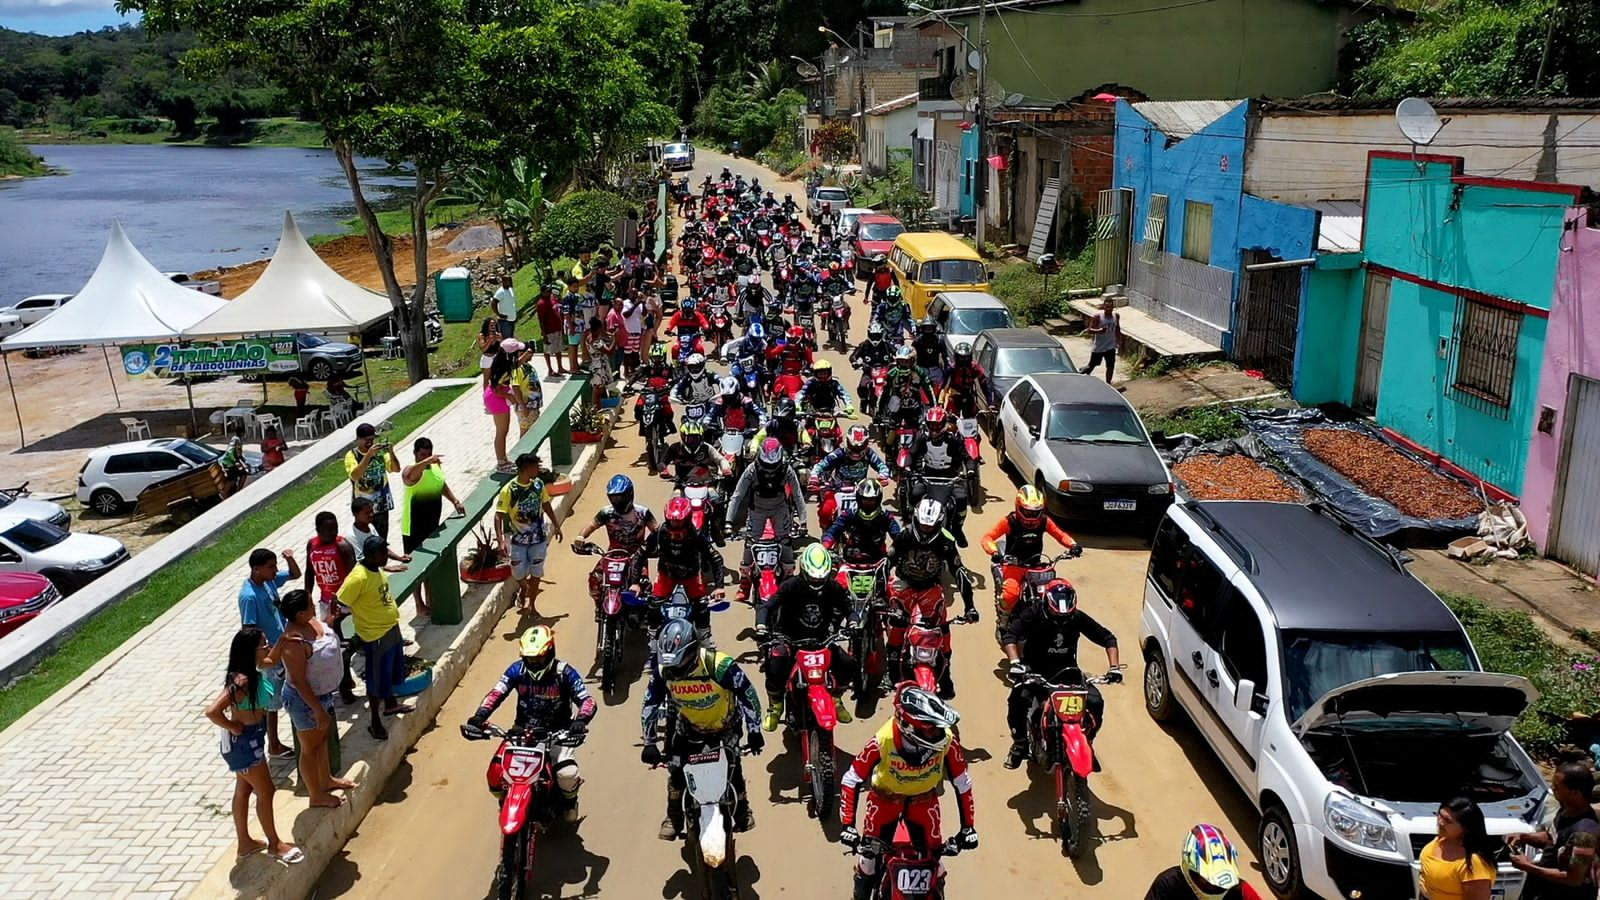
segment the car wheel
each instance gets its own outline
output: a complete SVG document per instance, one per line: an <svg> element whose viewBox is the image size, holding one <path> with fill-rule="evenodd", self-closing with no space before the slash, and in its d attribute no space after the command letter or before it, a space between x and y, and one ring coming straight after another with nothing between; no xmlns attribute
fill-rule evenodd
<svg viewBox="0 0 1600 900"><path fill-rule="evenodd" d="M999 426L998 419L991 433L991 442L994 446L997 457L997 463L1002 472L1015 471L1007 459L1004 432Z"/></svg>
<svg viewBox="0 0 1600 900"><path fill-rule="evenodd" d="M308 373L313 380L322 381L328 380L333 374L333 368L330 362L319 359L313 361L309 368Z"/></svg>
<svg viewBox="0 0 1600 900"><path fill-rule="evenodd" d="M1158 722L1167 722L1173 718L1173 705L1169 675L1164 655L1159 648L1152 646L1145 655L1144 694L1145 706L1151 718Z"/></svg>
<svg viewBox="0 0 1600 900"><path fill-rule="evenodd" d="M1258 833L1258 856L1271 891L1282 900L1304 900L1307 896L1301 876L1292 823L1282 806L1274 803L1264 811Z"/></svg>
<svg viewBox="0 0 1600 900"><path fill-rule="evenodd" d="M98 514L105 516L115 515L122 509L123 499L114 491L107 488L101 488L92 493L90 499L90 508Z"/></svg>

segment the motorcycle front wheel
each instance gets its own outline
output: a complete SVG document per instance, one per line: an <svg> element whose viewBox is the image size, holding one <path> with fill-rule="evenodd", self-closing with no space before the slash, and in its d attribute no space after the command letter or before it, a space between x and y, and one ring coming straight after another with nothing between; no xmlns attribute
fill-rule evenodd
<svg viewBox="0 0 1600 900"><path fill-rule="evenodd" d="M833 808L834 770L833 750L834 744L832 733L814 726L807 734L810 784L810 805L817 819L825 825L830 819L828 811Z"/></svg>
<svg viewBox="0 0 1600 900"><path fill-rule="evenodd" d="M1072 858L1078 858L1081 854L1092 823L1089 792L1086 780L1079 777L1064 764L1057 764L1056 769L1057 795L1056 814L1058 835L1064 854Z"/></svg>
<svg viewBox="0 0 1600 900"><path fill-rule="evenodd" d="M521 900L530 893L529 886L531 879L534 848L529 826L515 834L506 836L502 839L502 858L497 875L497 897L501 900Z"/></svg>
<svg viewBox="0 0 1600 900"><path fill-rule="evenodd" d="M602 691L609 692L614 689L622 664L624 630L620 616L611 616L605 620L601 647L602 659L601 683Z"/></svg>

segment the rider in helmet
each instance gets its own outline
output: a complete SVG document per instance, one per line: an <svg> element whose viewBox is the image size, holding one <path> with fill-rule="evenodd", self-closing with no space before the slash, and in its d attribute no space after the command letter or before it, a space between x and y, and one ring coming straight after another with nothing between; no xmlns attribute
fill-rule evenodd
<svg viewBox="0 0 1600 900"><path fill-rule="evenodd" d="M848 626L852 610L852 602L848 590L839 582L830 551L813 542L801 555L800 572L784 581L769 602L756 609L756 639L763 642L770 632L776 635L764 662L767 712L762 724L763 731L774 732L783 714L785 686L794 664L794 641L822 641ZM833 646L831 653L832 692L838 721L848 723L853 719L840 699L846 685L853 683L856 675L856 664L841 646Z"/></svg>
<svg viewBox="0 0 1600 900"><path fill-rule="evenodd" d="M979 616L974 604L971 580L966 576L955 540L944 528L945 510L940 502L930 497L921 500L912 511L911 520L893 539L891 552L895 573L887 591L892 605L908 622L912 619L939 626L943 632L942 650L948 660L951 648L942 575L947 570L961 591L965 621L976 622ZM887 640L888 674L898 670L906 630L903 623L889 628ZM948 664L941 676L940 696L953 697L955 692Z"/></svg>
<svg viewBox="0 0 1600 900"><path fill-rule="evenodd" d="M791 193L786 193L781 204L781 208L786 215L793 216L799 208L797 203L795 202Z"/></svg>
<svg viewBox="0 0 1600 900"><path fill-rule="evenodd" d="M915 352L910 346L900 346L895 351L882 393L879 398L879 405L875 413L879 417L890 418L908 406L913 405L918 418L915 424L920 425L922 410L930 401L930 395L920 372L915 365Z"/></svg>
<svg viewBox="0 0 1600 900"><path fill-rule="evenodd" d="M904 298L899 286L895 284L886 289L873 309L872 320L884 325L888 338L892 341L897 340L902 336L910 336L912 329L912 317L910 308Z"/></svg>
<svg viewBox="0 0 1600 900"><path fill-rule="evenodd" d="M695 352L686 358L683 371L672 390L672 398L684 404L684 422L692 420L704 422L707 418L710 405L721 393L718 377L707 368L705 355Z"/></svg>
<svg viewBox="0 0 1600 900"><path fill-rule="evenodd" d="M1028 718L1031 707L1050 689L1044 685L1019 683L1032 671L1054 684L1060 682L1062 670L1078 668L1077 648L1080 636L1105 649L1108 661L1107 683L1120 683L1123 678L1116 635L1079 608L1076 590L1066 579L1056 578L1043 587L1040 604L1026 606L1009 620L1002 639L1004 652L1010 661L1008 674L1014 686L1009 697L1007 718L1012 738L1012 745L1004 766L1015 769L1028 754ZM1096 686L1085 682L1088 693L1086 736L1092 742L1103 721L1104 701ZM1096 757L1095 770L1100 767Z"/></svg>
<svg viewBox="0 0 1600 900"><path fill-rule="evenodd" d="M630 580L641 584L649 578L642 555L638 555L657 526L653 512L646 506L634 502L635 489L632 480L626 475L616 474L607 482L606 491L609 504L598 510L592 522L583 529L579 536L580 542L585 541L596 530L602 527L606 529L609 549L635 553L636 570ZM599 562L589 580L591 597L599 597Z"/></svg>
<svg viewBox="0 0 1600 900"><path fill-rule="evenodd" d="M480 734L493 713L513 692L517 697L514 731L532 728L547 730L565 729L575 733L584 732L597 711L597 705L587 690L581 675L575 668L557 657L553 631L548 626L538 625L525 630L519 641L520 658L512 663L484 697L475 713L468 719L467 728ZM554 748L553 774L564 804L563 819L568 822L578 821L578 791L581 781L573 746L558 746ZM506 746L503 741L492 757L487 776L490 791L503 801L503 758Z"/></svg>
<svg viewBox="0 0 1600 900"><path fill-rule="evenodd" d="M949 426L948 413L942 406L931 406L924 413L924 429L916 438L911 451L912 469L916 475L944 479L954 479L950 484L947 497L940 499L947 502L953 534L959 547L966 548L967 542L963 528L968 497L965 475L969 464L962 440ZM912 477L907 486L910 507L927 495L929 484L920 477Z"/></svg>
<svg viewBox="0 0 1600 900"><path fill-rule="evenodd" d="M939 332L937 324L932 316L926 316L917 322L917 330L911 344L915 357L916 364L930 388L930 393L936 393L944 381L945 371L949 363L948 355L943 336Z"/></svg>
<svg viewBox="0 0 1600 900"><path fill-rule="evenodd" d="M857 389L857 395L861 402L863 409L868 409L868 399L873 370L879 367L886 367L892 362L894 350L886 339L883 325L878 322L872 322L868 325L866 339L852 350L847 362L862 371L862 376Z"/></svg>
<svg viewBox="0 0 1600 900"><path fill-rule="evenodd" d="M887 557L886 541L900 534L902 530L898 521L882 508L883 490L878 478L866 477L857 484L855 511L835 519L822 538L822 544L829 549L839 548L844 559L853 564L873 565Z"/></svg>
<svg viewBox="0 0 1600 900"><path fill-rule="evenodd" d="M827 359L818 359L812 367L812 376L800 390L796 398L797 405L805 411L825 415L837 414L841 408L847 417L853 417L855 412L850 396L840 381L833 377L832 362Z"/></svg>
<svg viewBox="0 0 1600 900"><path fill-rule="evenodd" d="M691 602L707 597L708 591L703 576L707 571L719 571L720 557L708 536L694 527L690 501L683 497L673 497L666 502L662 526L654 532L646 546L646 555L656 557L660 560L653 595L658 604L671 597L674 589L681 585Z"/></svg>
<svg viewBox="0 0 1600 900"><path fill-rule="evenodd" d="M720 354L724 361L734 361L746 356L765 357L767 349L766 330L763 322L753 321L741 337L725 345Z"/></svg>
<svg viewBox="0 0 1600 900"><path fill-rule="evenodd" d="M635 391L641 384L649 391L667 391L673 383L675 374L668 361L668 348L665 343L657 342L651 345L646 361L638 368L625 385L625 391ZM664 428L672 428L672 412L666 397L662 397L662 408L658 414L665 417ZM642 396L635 401L634 412L636 424L640 419L644 401Z"/></svg>
<svg viewBox="0 0 1600 900"><path fill-rule="evenodd" d="M704 334L711 327L705 315L696 308L697 304L692 296L685 299L679 309L672 314L663 324L665 333L676 336L685 333Z"/></svg>
<svg viewBox="0 0 1600 900"><path fill-rule="evenodd" d="M767 353L769 364L777 373L793 376L799 376L807 369L815 365L812 351L808 344L804 327L795 324L787 329L782 340L772 346Z"/></svg>
<svg viewBox="0 0 1600 900"><path fill-rule="evenodd" d="M889 468L882 455L870 446L867 429L860 425L851 425L845 432L841 445L816 463L811 469L809 488L816 491L837 481L852 483L862 482L875 473L881 482L886 483L890 480ZM831 489L819 505L819 521L832 523L837 506Z"/></svg>
<svg viewBox="0 0 1600 900"><path fill-rule="evenodd" d="M1021 593L1022 566L1013 563L1004 563L1006 557L1025 562L1044 553L1044 538L1047 534L1067 549L1081 554L1079 544L1047 515L1044 495L1030 484L1018 490L1013 511L1004 516L982 539L981 546L998 566L1004 583L1001 601L996 613L1002 624L1011 614ZM998 543L1002 539L1006 540L1005 553L1001 556Z"/></svg>
<svg viewBox="0 0 1600 900"><path fill-rule="evenodd" d="M887 254L879 253L873 256L871 261L873 266L868 290L864 299L870 306L881 300L888 291L895 286L895 277L888 264Z"/></svg>
<svg viewBox="0 0 1600 900"><path fill-rule="evenodd" d="M962 418L974 418L977 414L977 399L981 391L986 397L990 387L989 377L984 369L973 360L971 343L961 342L956 347L946 378L942 403L955 415Z"/></svg>
<svg viewBox="0 0 1600 900"><path fill-rule="evenodd" d="M671 470L676 488L681 488L687 483L711 483L702 479L708 474L718 477L726 477L732 474L731 464L717 449L704 439L704 426L698 421L688 420L679 426L680 442L668 447L664 462Z"/></svg>
<svg viewBox="0 0 1600 900"><path fill-rule="evenodd" d="M762 538L769 526L784 555L785 571L793 563L789 540L792 522L797 522L802 533L806 526L805 493L777 437L765 437L761 442L754 462L745 469L734 490L728 513L727 530L735 533L742 524L745 532L745 549L741 565L738 598L742 603L749 597L752 561L750 543Z"/></svg>
<svg viewBox="0 0 1600 900"><path fill-rule="evenodd" d="M1186 836L1179 864L1161 872L1152 883L1143 900L1260 900L1260 896L1240 875L1236 852L1221 829L1209 824L1195 825Z"/></svg>
<svg viewBox="0 0 1600 900"><path fill-rule="evenodd" d="M664 840L675 840L683 831L684 757L701 747L736 746L742 733L750 753L759 754L764 747L764 738L759 730L760 704L755 688L732 657L708 647L693 624L680 618L663 625L656 642L642 707L643 763L654 766L666 761L669 776L666 816L657 835ZM736 831L747 831L754 825L738 751L729 750L730 780L738 797L734 826ZM666 729L665 753L657 742L657 721L664 712L670 716Z"/></svg>
<svg viewBox="0 0 1600 900"><path fill-rule="evenodd" d="M979 846L974 824L975 808L965 754L954 729L961 716L935 695L908 683L896 689L893 717L880 727L843 775L840 791L842 829L839 842L854 850L865 836L887 842L902 819L921 852L932 853L941 843L939 790L947 779L956 788L960 827L956 838L963 850ZM871 898L879 877L877 857L863 853L857 861L853 897L857 900ZM864 783L868 789L866 816L858 832L856 825L858 793Z"/></svg>
<svg viewBox="0 0 1600 900"><path fill-rule="evenodd" d="M720 396L712 402L707 418L718 431L738 434L754 432L762 423L762 414L758 405L742 388L740 381L731 376L720 379Z"/></svg>

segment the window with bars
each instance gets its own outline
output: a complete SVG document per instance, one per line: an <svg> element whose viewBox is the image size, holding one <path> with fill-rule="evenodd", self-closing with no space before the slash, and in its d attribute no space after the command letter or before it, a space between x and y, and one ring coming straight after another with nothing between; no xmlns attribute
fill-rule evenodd
<svg viewBox="0 0 1600 900"><path fill-rule="evenodd" d="M1181 254L1183 258L1209 265L1212 249L1213 204L1191 201L1185 201L1184 229Z"/></svg>
<svg viewBox="0 0 1600 900"><path fill-rule="evenodd" d="M1164 246L1164 235L1168 212L1169 199L1167 195L1153 194L1150 199L1145 226L1140 248L1140 260L1147 264L1159 264Z"/></svg>
<svg viewBox="0 0 1600 900"><path fill-rule="evenodd" d="M1453 341L1455 351L1452 390L1457 399L1484 411L1504 416L1509 413L1515 376L1518 341L1523 317L1521 313L1465 296L1458 296Z"/></svg>

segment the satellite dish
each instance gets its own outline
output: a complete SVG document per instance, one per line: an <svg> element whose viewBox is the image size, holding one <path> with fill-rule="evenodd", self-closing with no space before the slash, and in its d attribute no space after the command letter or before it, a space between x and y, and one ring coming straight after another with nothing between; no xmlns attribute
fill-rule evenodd
<svg viewBox="0 0 1600 900"><path fill-rule="evenodd" d="M1424 146L1431 144L1445 123L1427 101L1416 97L1407 97L1399 103L1395 112L1396 123L1400 131L1413 145Z"/></svg>
<svg viewBox="0 0 1600 900"><path fill-rule="evenodd" d="M982 57L978 50L974 49L968 53L967 60L969 67L974 71L979 71L982 67Z"/></svg>
<svg viewBox="0 0 1600 900"><path fill-rule="evenodd" d="M986 106L992 107L1001 106L1010 94L995 78L989 78L986 82L982 99Z"/></svg>
<svg viewBox="0 0 1600 900"><path fill-rule="evenodd" d="M977 89L975 76L968 74L964 74L952 80L950 88L951 98L958 102L966 102L975 96Z"/></svg>
<svg viewBox="0 0 1600 900"><path fill-rule="evenodd" d="M1016 107L1021 105L1026 99L1022 93L1018 92L1014 92L1006 95L1003 99L1002 105L1008 107Z"/></svg>
<svg viewBox="0 0 1600 900"><path fill-rule="evenodd" d="M809 79L818 77L819 71L816 66L806 62L796 64L796 71L799 76L804 79Z"/></svg>

